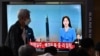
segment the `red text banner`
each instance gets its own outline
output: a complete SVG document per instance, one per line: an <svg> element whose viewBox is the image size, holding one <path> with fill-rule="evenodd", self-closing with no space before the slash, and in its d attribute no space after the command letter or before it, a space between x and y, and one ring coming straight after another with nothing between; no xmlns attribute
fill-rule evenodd
<svg viewBox="0 0 100 56"><path fill-rule="evenodd" d="M62 42L30 42L29 44L35 47L36 48L44 48L50 46L54 46L59 49L73 49L75 47L72 43Z"/></svg>

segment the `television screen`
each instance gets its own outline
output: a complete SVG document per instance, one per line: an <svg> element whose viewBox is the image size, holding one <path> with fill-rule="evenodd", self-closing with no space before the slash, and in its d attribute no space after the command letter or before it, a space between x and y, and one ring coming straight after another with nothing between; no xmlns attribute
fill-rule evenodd
<svg viewBox="0 0 100 56"><path fill-rule="evenodd" d="M82 10L81 4L75 4L71 3L73 4L23 4L25 5L21 4L16 4L18 5L14 4L16 5L12 4L8 4L7 7L7 18L8 30L8 32L10 28L14 23L15 25L15 23L18 19L18 11L21 9L28 9L30 11L30 15L31 21L29 25L29 27L31 27L34 33L35 38L37 42L61 42L61 41L60 37L61 38L60 34L61 36L60 30L62 27L62 19L64 16L68 16L70 18L72 29L75 29L75 36L74 40L78 38L79 35L80 39L82 39L82 13L81 8ZM73 40L69 41L68 42L74 42L72 41ZM67 41L63 41L66 42Z"/></svg>

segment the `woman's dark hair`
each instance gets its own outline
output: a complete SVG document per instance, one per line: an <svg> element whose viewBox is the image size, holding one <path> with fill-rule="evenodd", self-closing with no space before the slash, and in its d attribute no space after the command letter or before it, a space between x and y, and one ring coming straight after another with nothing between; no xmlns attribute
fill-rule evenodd
<svg viewBox="0 0 100 56"><path fill-rule="evenodd" d="M63 22L65 18L67 18L69 22L69 27L72 27L71 24L70 18L68 16L64 16L62 19L62 28L64 28Z"/></svg>

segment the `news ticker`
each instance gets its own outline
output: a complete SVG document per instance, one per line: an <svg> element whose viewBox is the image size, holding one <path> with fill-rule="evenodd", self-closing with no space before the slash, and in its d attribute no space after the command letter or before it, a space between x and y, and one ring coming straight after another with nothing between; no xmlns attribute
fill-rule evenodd
<svg viewBox="0 0 100 56"><path fill-rule="evenodd" d="M72 49L76 46L71 43L67 42L30 42L29 44L35 47L36 48L44 48L50 46L54 46L59 49Z"/></svg>

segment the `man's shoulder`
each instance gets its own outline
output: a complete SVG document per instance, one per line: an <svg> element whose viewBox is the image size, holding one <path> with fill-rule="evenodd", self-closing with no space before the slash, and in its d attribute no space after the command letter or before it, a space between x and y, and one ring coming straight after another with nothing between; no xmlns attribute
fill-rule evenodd
<svg viewBox="0 0 100 56"><path fill-rule="evenodd" d="M10 27L10 29L14 29L18 26L15 24L14 24Z"/></svg>
<svg viewBox="0 0 100 56"><path fill-rule="evenodd" d="M14 30L19 29L19 27L16 23L12 25L11 26L9 30Z"/></svg>

